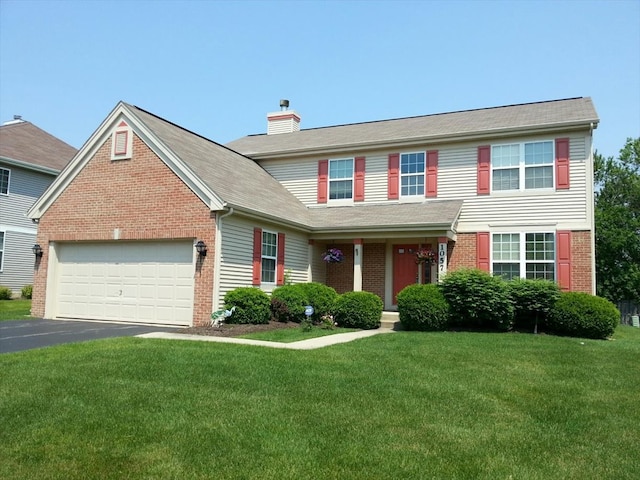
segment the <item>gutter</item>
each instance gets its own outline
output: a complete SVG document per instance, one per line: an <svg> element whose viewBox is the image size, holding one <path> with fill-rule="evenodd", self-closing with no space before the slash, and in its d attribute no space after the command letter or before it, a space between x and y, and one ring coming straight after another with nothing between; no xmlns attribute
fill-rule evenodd
<svg viewBox="0 0 640 480"><path fill-rule="evenodd" d="M58 176L61 170L39 165L34 164L6 157L0 157L0 161L4 162L8 164L34 171Z"/></svg>

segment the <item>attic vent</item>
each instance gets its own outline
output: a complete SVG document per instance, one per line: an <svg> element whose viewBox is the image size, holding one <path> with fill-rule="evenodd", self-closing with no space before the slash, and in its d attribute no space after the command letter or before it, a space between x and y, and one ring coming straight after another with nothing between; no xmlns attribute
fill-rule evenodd
<svg viewBox="0 0 640 480"><path fill-rule="evenodd" d="M131 129L125 121L121 121L113 132L112 137L111 160L119 160L130 159L132 156L132 144L133 137Z"/></svg>

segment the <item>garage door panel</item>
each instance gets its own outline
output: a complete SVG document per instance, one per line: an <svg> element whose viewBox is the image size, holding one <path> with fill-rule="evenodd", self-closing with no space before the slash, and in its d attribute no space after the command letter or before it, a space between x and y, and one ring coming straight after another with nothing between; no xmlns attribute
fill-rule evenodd
<svg viewBox="0 0 640 480"><path fill-rule="evenodd" d="M193 243L184 242L118 242L99 244L58 244L59 268L57 306L58 316L180 325L191 325L193 309Z"/></svg>

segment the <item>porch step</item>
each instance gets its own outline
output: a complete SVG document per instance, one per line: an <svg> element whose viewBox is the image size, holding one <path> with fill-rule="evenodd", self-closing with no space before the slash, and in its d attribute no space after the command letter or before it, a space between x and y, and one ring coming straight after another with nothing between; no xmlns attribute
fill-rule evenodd
<svg viewBox="0 0 640 480"><path fill-rule="evenodd" d="M399 318L399 313L391 311L383 311L381 318L381 324L380 328L385 328L395 330L401 330L401 324Z"/></svg>

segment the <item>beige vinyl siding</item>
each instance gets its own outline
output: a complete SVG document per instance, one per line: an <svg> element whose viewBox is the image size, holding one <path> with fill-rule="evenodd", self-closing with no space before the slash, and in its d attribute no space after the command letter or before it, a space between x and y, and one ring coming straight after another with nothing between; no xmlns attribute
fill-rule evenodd
<svg viewBox="0 0 640 480"><path fill-rule="evenodd" d="M365 202L370 203L378 203L387 201L388 191L388 154L380 153L366 155L365 178Z"/></svg>
<svg viewBox="0 0 640 480"><path fill-rule="evenodd" d="M0 223L17 227L33 229L35 226L31 220L26 216L27 212L33 204L42 194L55 178L55 176L18 167L0 163L0 167L10 170L10 176L9 191L8 195L0 195Z"/></svg>
<svg viewBox="0 0 640 480"><path fill-rule="evenodd" d="M219 304L223 305L224 296L227 292L236 288L252 286L253 240L253 232L256 227L271 231L285 234L285 274L289 270L291 281L295 283L308 282L308 241L307 236L294 231L284 230L273 225L263 224L251 221L238 216L232 216L225 219L222 232L221 254L222 258L220 272ZM270 287L264 290L270 293Z"/></svg>
<svg viewBox="0 0 640 480"><path fill-rule="evenodd" d="M2 269L0 272L0 285L8 287L11 289L14 296L20 296L22 287L26 285L33 284L33 278L35 259L31 249L35 242L36 238L35 232L30 234L30 233L7 230L4 233L4 239Z"/></svg>
<svg viewBox="0 0 640 480"><path fill-rule="evenodd" d="M318 159L294 160L286 159L288 160L275 160L261 161L260 165L305 205L313 205L317 203L317 187L318 165Z"/></svg>

